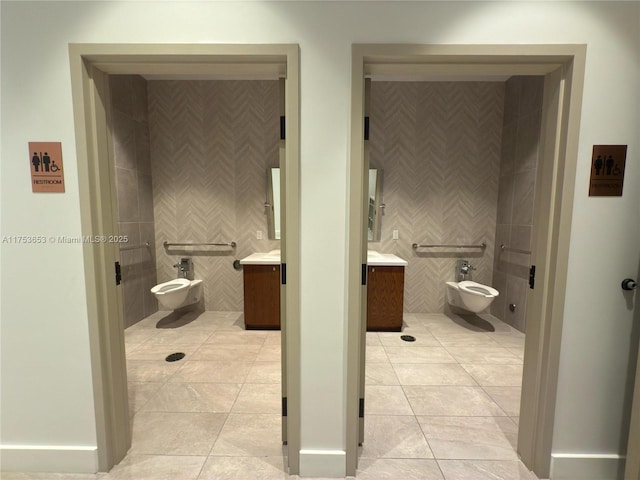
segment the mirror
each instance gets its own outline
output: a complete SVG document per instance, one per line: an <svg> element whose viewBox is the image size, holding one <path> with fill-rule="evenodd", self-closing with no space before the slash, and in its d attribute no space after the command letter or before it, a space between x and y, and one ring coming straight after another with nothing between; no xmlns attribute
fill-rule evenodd
<svg viewBox="0 0 640 480"><path fill-rule="evenodd" d="M383 214L384 206L381 202L382 198L382 170L378 169L370 169L368 181L368 241L380 241L381 233L381 215ZM280 222L280 169L277 167L267 168L267 192L265 206L268 224L268 238L277 240L281 239Z"/></svg>
<svg viewBox="0 0 640 480"><path fill-rule="evenodd" d="M267 168L267 196L265 206L268 224L268 239L281 239L280 218L280 167Z"/></svg>
<svg viewBox="0 0 640 480"><path fill-rule="evenodd" d="M369 169L368 188L368 220L367 224L368 236L368 241L380 241L381 235L381 217L385 206L382 202L382 170L376 169Z"/></svg>

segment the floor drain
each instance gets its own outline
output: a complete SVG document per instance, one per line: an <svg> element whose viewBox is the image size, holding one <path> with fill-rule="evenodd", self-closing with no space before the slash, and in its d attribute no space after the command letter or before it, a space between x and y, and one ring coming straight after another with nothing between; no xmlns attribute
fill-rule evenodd
<svg viewBox="0 0 640 480"><path fill-rule="evenodd" d="M416 341L416 338L414 336L408 335L401 335L400 339L401 338L404 341L408 342L412 342Z"/></svg>
<svg viewBox="0 0 640 480"><path fill-rule="evenodd" d="M173 353L167 356L165 360L168 362L173 362L178 361L185 357L185 353L179 352L175 353Z"/></svg>

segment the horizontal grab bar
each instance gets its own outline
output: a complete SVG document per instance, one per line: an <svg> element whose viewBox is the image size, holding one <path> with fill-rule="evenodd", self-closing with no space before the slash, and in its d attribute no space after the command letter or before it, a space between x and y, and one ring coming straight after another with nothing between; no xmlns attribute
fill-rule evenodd
<svg viewBox="0 0 640 480"><path fill-rule="evenodd" d="M510 251L518 253L527 254L531 254L531 251L520 249L510 247L506 246L503 244L502 245L501 243L500 248L502 251Z"/></svg>
<svg viewBox="0 0 640 480"><path fill-rule="evenodd" d="M132 250L134 249L147 248L151 246L150 242L147 241L142 244L138 245L126 246L120 247L120 251Z"/></svg>
<svg viewBox="0 0 640 480"><path fill-rule="evenodd" d="M165 248L173 246L227 246L235 248L237 244L233 241L226 243L202 243L194 242L180 243L170 242L164 241L163 244Z"/></svg>
<svg viewBox="0 0 640 480"><path fill-rule="evenodd" d="M479 248L483 249L486 248L486 245L483 241L483 243L475 245L440 244L419 244L415 243L411 245L413 249L422 248L438 248L436 247L445 248Z"/></svg>

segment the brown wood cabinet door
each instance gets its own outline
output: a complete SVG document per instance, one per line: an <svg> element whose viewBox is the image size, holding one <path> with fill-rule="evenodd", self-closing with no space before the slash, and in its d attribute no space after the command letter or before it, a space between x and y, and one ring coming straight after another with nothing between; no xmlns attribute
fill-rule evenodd
<svg viewBox="0 0 640 480"><path fill-rule="evenodd" d="M244 265L244 307L245 329L280 329L280 265Z"/></svg>
<svg viewBox="0 0 640 480"><path fill-rule="evenodd" d="M367 284L367 331L400 331L402 327L403 315L404 271L404 266L369 266Z"/></svg>

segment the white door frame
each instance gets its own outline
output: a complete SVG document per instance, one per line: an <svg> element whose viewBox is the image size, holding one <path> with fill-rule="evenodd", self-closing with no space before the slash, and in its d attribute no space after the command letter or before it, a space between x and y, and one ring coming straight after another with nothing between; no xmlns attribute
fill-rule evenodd
<svg viewBox="0 0 640 480"><path fill-rule="evenodd" d="M629 433L625 465L625 473L624 480L640 480L640 350L639 348L636 366L632 406L629 429ZM634 320L636 322L640 322L640 291L632 292L636 296L636 302Z"/></svg>
<svg viewBox="0 0 640 480"><path fill-rule="evenodd" d="M536 265L536 288L529 292L527 311L527 328L518 442L518 451L524 464L542 478L549 476L558 374L561 332L564 306L571 221L586 52L586 45L441 45L360 44L352 46L351 159L349 169L348 317L347 336L347 430L346 435L347 475L355 475L360 437L359 418L363 413L366 315L366 287L362 279L367 254L366 205L367 168L364 151L364 80L366 75L430 73L456 75L545 75L541 140L541 157L537 175L534 237L532 243L531 264Z"/></svg>
<svg viewBox="0 0 640 480"><path fill-rule="evenodd" d="M281 320L283 341L282 387L287 406L286 426L282 432L288 447L289 474L297 474L299 470L300 426L300 209L299 175L300 161L300 77L299 46L295 44L230 45L219 44L72 44L69 46L83 235L117 235L115 186L108 126L108 74L174 74L179 75L273 73L283 66L285 78L286 138L287 143L282 173L282 229L284 234L281 240L282 263L286 265L286 285L282 286ZM114 281L114 263L120 259L118 245L96 243L83 246L96 422L99 471L107 471L123 459L130 447L131 441L127 393L122 296Z"/></svg>

